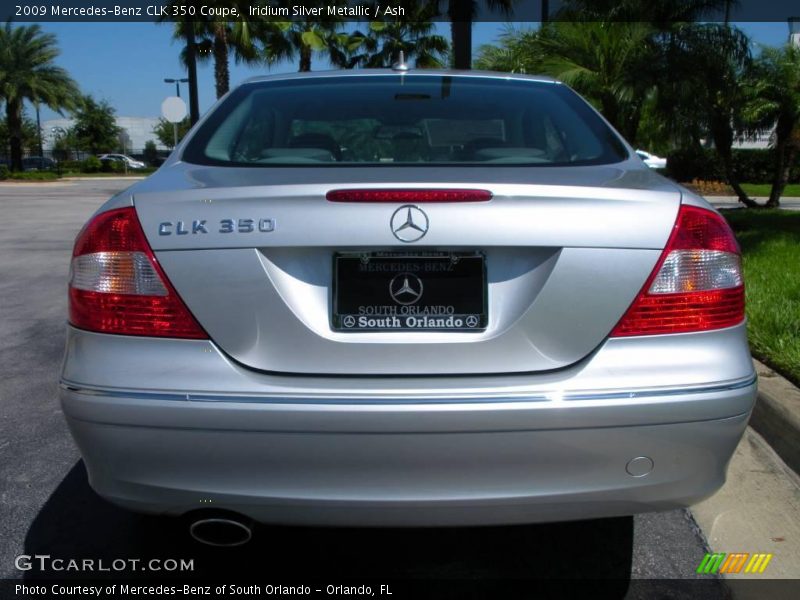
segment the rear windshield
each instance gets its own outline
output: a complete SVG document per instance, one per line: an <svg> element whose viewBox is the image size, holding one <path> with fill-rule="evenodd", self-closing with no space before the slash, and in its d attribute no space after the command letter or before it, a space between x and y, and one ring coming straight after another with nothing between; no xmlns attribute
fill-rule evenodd
<svg viewBox="0 0 800 600"><path fill-rule="evenodd" d="M622 142L585 102L564 85L507 79L429 75L397 75L393 74L258 82L240 86L211 114L187 145L182 159L195 164L262 167L279 166L457 165L462 164L552 166L609 164L628 157Z"/></svg>

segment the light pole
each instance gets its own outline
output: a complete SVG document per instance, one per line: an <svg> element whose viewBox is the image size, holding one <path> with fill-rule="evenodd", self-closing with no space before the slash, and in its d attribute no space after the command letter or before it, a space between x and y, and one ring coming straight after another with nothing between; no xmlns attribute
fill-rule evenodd
<svg viewBox="0 0 800 600"><path fill-rule="evenodd" d="M186 61L188 78L189 94L189 103L190 123L193 127L199 119L199 105L197 81L196 58L196 44L194 26L194 22L189 22L186 37L187 47L186 45L187 54Z"/></svg>
<svg viewBox="0 0 800 600"><path fill-rule="evenodd" d="M185 83L189 82L189 78L165 78L164 81L166 83L175 83L176 89L176 93L177 97L180 97L180 86L179 88L180 83Z"/></svg>

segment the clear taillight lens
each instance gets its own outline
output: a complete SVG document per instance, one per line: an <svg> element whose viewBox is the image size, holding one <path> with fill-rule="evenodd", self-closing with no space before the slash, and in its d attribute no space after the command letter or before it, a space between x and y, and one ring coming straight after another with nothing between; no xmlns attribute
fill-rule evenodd
<svg viewBox="0 0 800 600"><path fill-rule="evenodd" d="M721 216L709 210L682 205L671 236L652 274L631 306L612 332L612 337L691 332L722 328L738 324L744 320L744 288L739 247L731 230Z"/></svg>
<svg viewBox="0 0 800 600"><path fill-rule="evenodd" d="M144 235L134 209L130 207L101 213L92 219L77 236L70 272L69 304L70 322L76 327L98 332L131 335L204 339L207 335L196 321L171 285L159 265Z"/></svg>
<svg viewBox="0 0 800 600"><path fill-rule="evenodd" d="M72 258L71 285L75 289L108 293L159 296L167 296L168 293L153 265L145 253L141 252L111 251L113 252L97 252Z"/></svg>
<svg viewBox="0 0 800 600"><path fill-rule="evenodd" d="M740 256L731 253L714 250L674 250L667 256L649 289L650 294L661 294L691 292L706 290L735 288L743 285Z"/></svg>

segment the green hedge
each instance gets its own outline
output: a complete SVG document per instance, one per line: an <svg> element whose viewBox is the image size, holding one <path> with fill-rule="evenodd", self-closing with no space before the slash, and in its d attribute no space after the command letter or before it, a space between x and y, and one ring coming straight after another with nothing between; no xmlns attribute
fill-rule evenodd
<svg viewBox="0 0 800 600"><path fill-rule="evenodd" d="M53 181L58 179L59 177L57 173L52 171L23 171L21 172L13 172L9 173L8 178L9 180L32 181Z"/></svg>
<svg viewBox="0 0 800 600"><path fill-rule="evenodd" d="M3 164L0 164L0 180L45 181L54 180L58 178L58 174L51 171L33 171L11 172L7 165Z"/></svg>
<svg viewBox="0 0 800 600"><path fill-rule="evenodd" d="M689 148L678 150L668 155L667 174L677 181L688 182L696 179L722 181L726 180L722 163L714 150ZM758 183L764 183L771 182L773 170L774 150L745 149L733 151L734 168L741 182ZM789 183L800 183L800 160L791 170Z"/></svg>
<svg viewBox="0 0 800 600"><path fill-rule="evenodd" d="M95 156L90 156L81 163L80 171L86 173L91 173L100 172L103 166L102 162Z"/></svg>
<svg viewBox="0 0 800 600"><path fill-rule="evenodd" d="M59 168L64 172L80 172L83 162L78 160L65 160L59 162Z"/></svg>

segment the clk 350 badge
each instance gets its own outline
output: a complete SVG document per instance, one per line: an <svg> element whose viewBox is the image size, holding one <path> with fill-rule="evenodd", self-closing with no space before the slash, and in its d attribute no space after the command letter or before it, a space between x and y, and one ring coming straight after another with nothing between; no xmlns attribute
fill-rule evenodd
<svg viewBox="0 0 800 600"><path fill-rule="evenodd" d="M221 219L215 232L222 233L248 233L257 232L266 233L274 231L276 226L276 221L272 218L263 218L258 220L247 218L241 219ZM160 223L158 227L158 234L162 236L176 235L205 234L209 233L209 225L206 219L201 220L194 220L190 223L180 220L173 222L169 221Z"/></svg>

